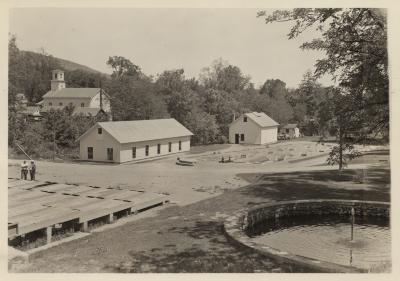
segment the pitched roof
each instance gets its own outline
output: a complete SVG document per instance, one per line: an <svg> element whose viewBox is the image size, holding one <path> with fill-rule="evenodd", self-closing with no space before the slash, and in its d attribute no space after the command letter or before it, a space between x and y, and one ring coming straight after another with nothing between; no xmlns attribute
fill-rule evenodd
<svg viewBox="0 0 400 281"><path fill-rule="evenodd" d="M282 128L287 129L292 129L297 128L297 124L287 124L283 126L282 127Z"/></svg>
<svg viewBox="0 0 400 281"><path fill-rule="evenodd" d="M194 135L192 133L176 120L171 118L171 119L138 120L134 121L100 122L96 123L112 136L120 143L125 143L145 141L178 137ZM80 140L86 133L79 138Z"/></svg>
<svg viewBox="0 0 400 281"><path fill-rule="evenodd" d="M42 97L45 98L91 98L98 94L100 90L100 88L64 88L59 90L53 91L49 91Z"/></svg>
<svg viewBox="0 0 400 281"><path fill-rule="evenodd" d="M252 112L243 114L252 120L258 125L261 127L272 127L279 126L279 124L263 112Z"/></svg>
<svg viewBox="0 0 400 281"><path fill-rule="evenodd" d="M80 107L79 107L76 107L74 110L73 114L76 115L82 114L86 116L96 116L98 114L101 109L99 108Z"/></svg>

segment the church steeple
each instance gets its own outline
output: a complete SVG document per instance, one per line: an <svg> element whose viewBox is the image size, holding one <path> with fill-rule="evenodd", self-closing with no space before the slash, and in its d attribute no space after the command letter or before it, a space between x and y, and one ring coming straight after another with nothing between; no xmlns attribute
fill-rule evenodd
<svg viewBox="0 0 400 281"><path fill-rule="evenodd" d="M56 91L65 88L64 73L62 70L53 70L52 72L51 89L52 91Z"/></svg>

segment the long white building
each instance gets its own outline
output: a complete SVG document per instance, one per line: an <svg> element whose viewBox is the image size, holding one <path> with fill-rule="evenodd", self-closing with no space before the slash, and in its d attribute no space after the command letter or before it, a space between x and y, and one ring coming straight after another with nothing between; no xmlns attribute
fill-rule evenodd
<svg viewBox="0 0 400 281"><path fill-rule="evenodd" d="M193 134L181 124L174 119L156 119L154 120L122 121L112 122L98 122L79 138L80 144L80 159L90 161L111 162L120 163L145 159L149 159L166 155L188 151L190 150L190 139Z"/></svg>

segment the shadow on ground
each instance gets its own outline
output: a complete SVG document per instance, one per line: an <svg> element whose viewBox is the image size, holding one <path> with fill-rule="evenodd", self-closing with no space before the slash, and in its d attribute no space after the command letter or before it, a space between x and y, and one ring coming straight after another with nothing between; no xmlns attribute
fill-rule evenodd
<svg viewBox="0 0 400 281"><path fill-rule="evenodd" d="M221 195L182 207L174 206L163 209L157 216L143 219L100 233L93 234L88 238L78 240L46 250L32 257L31 263L23 272L151 272L155 273L164 272L172 273L183 272L304 272L302 268L292 265L284 265L246 249L238 248L227 242L222 230L223 219L236 211L250 206L267 202L302 199L346 199L384 201L390 201L390 167L381 165L364 171L348 170L341 172L328 170L282 173L240 174L244 178L251 179L252 184L233 190L227 190ZM355 180L355 176L363 175L362 184ZM103 252L93 251L99 247L108 248Z"/></svg>

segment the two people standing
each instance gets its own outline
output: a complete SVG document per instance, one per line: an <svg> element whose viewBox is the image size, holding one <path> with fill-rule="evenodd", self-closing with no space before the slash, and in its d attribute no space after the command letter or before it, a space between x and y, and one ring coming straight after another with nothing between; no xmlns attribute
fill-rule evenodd
<svg viewBox="0 0 400 281"><path fill-rule="evenodd" d="M31 162L29 166L26 160L24 160L21 164L21 179L27 180L28 170L30 175L30 180L35 180L36 168L36 166L35 161L31 160Z"/></svg>

